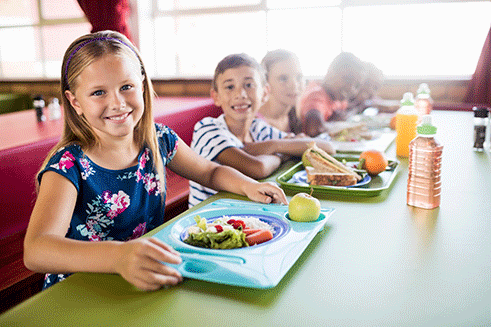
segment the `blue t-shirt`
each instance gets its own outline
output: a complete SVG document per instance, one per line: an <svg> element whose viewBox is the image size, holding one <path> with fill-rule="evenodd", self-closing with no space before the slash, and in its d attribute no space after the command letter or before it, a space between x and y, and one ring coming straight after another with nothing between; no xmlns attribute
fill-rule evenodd
<svg viewBox="0 0 491 327"><path fill-rule="evenodd" d="M153 168L152 154L149 149L145 147L138 156L138 165L120 170L111 170L98 166L87 157L79 145L73 144L60 149L51 159L38 176L38 182L45 171L53 171L67 178L76 188L78 192L75 208L66 237L72 239L87 241L105 241L109 240L126 241L137 238L158 226L164 222L165 192L161 195L162 187L166 192L166 180L165 175L160 180ZM166 126L156 124L157 135L159 141L160 153L165 167L175 155L178 143L177 134ZM66 278L69 274L46 274L44 289Z"/></svg>

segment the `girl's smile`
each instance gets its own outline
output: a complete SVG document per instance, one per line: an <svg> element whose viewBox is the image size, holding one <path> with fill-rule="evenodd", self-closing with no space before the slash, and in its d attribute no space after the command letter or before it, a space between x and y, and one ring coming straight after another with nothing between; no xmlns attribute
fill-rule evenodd
<svg viewBox="0 0 491 327"><path fill-rule="evenodd" d="M103 119L107 119L116 123L124 123L126 118L130 115L132 111L131 112L127 112L119 115L117 115L106 117Z"/></svg>

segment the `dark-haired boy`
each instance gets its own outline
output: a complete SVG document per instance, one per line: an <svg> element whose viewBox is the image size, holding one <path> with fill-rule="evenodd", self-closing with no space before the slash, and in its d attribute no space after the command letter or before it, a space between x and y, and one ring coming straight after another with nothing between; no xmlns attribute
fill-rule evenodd
<svg viewBox="0 0 491 327"><path fill-rule="evenodd" d="M216 67L211 91L211 95L216 105L222 108L223 114L217 118L206 117L195 125L191 147L199 154L211 160L230 166L255 179L262 179L273 173L280 165L283 159L290 156L301 156L312 140L311 138L296 138L269 125L264 121L256 117L257 112L266 99L268 89L262 68L256 60L246 54L233 54L222 59ZM217 192L212 189L206 188L194 182L190 182L190 190L189 205L193 206ZM330 143L322 140L316 140L318 146L331 153L335 152Z"/></svg>

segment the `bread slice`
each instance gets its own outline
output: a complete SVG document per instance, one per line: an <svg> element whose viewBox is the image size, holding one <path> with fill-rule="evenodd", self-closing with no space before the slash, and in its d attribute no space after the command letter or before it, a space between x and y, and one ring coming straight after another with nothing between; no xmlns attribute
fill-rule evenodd
<svg viewBox="0 0 491 327"><path fill-rule="evenodd" d="M305 153L306 158L315 169L319 172L324 172L339 173L351 175L358 181L362 180L362 176L353 171L349 168L321 149L316 146L315 142L313 142L309 145L309 149Z"/></svg>
<svg viewBox="0 0 491 327"><path fill-rule="evenodd" d="M311 185L317 185L340 186L347 186L356 185L357 181L356 177L352 174L341 173L337 172L332 172L320 171L313 167L306 167L307 178L307 182Z"/></svg>

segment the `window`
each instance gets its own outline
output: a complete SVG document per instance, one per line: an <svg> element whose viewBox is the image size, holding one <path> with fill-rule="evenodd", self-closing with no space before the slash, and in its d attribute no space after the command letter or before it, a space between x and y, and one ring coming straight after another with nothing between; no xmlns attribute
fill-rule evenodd
<svg viewBox="0 0 491 327"><path fill-rule="evenodd" d="M134 13L129 24L139 30L134 32L150 76L157 78L207 78L211 76L218 61L230 53L246 52L260 61L268 50L283 48L296 52L301 61L304 73L307 77L320 77L324 75L331 60L341 51L350 51L365 61L371 61L383 70L388 78L469 78L473 73L491 23L491 1L440 0L301 0L129 0ZM0 0L0 79L15 79L59 78L62 57L69 44L78 36L88 33L91 28L76 0Z"/></svg>
<svg viewBox="0 0 491 327"><path fill-rule="evenodd" d="M485 39L490 28L490 2L461 3L443 3L373 6L353 7L344 9L343 33L343 49L360 55L364 60L371 61L388 74L404 78L422 76L441 76L446 75L459 76L472 75L476 67Z"/></svg>
<svg viewBox="0 0 491 327"><path fill-rule="evenodd" d="M298 54L305 76L318 77L324 75L331 60L341 51L350 51L365 61L371 61L383 70L389 78L443 78L447 77L468 78L474 71L491 23L491 3L487 1L424 1L390 0L377 1L363 0L262 0L155 0L155 40L145 43L154 49L142 48L142 52L155 51L155 77L209 77L220 59L229 54L237 52L246 52L260 61L266 52L278 48L286 48Z"/></svg>
<svg viewBox="0 0 491 327"><path fill-rule="evenodd" d="M76 0L1 0L0 5L0 79L26 79L49 78L59 78L60 74L62 58L66 49L75 38L90 32L91 26L86 20Z"/></svg>

